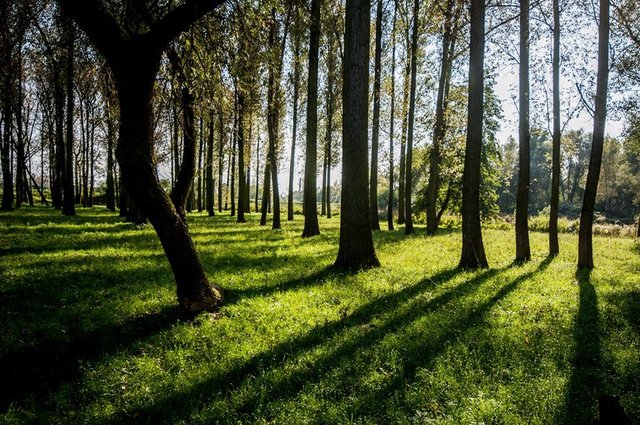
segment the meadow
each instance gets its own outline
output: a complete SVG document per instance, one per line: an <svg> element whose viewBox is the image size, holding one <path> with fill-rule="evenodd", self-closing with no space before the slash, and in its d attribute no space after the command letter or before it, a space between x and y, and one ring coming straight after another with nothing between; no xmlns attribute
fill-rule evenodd
<svg viewBox="0 0 640 425"><path fill-rule="evenodd" d="M238 224L226 213L210 218L203 214L189 214L190 231L210 279L226 288L226 303L219 312L185 319L176 309L174 278L151 226L134 226L102 209L80 209L76 217L64 217L48 208L28 208L0 215L0 423L183 424L215 423L340 424L484 423L505 424L592 423L599 394L615 394L631 418L640 418L640 244L632 238L594 237L595 270L576 273L577 235L560 234L561 254L553 259L546 256L547 236L541 232L531 232L533 261L514 265L514 231L486 229L484 236L491 269L475 271L459 271L460 231L443 228L436 237L427 237L419 226L417 236L405 237L401 230L375 232L374 241L382 267L349 275L330 268L337 253L339 218L320 218L321 236L302 240L302 216L284 224L281 232L258 226L258 214L249 214L247 224Z"/></svg>

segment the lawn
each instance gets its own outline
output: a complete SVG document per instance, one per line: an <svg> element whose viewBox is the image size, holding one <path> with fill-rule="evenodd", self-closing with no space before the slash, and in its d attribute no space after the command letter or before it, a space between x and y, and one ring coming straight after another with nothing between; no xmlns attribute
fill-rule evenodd
<svg viewBox="0 0 640 425"><path fill-rule="evenodd" d="M338 273L329 267L337 254L339 218L320 220L322 235L311 239L301 239L302 217L277 232L259 226L257 214L249 215L247 224L237 224L225 214L210 218L198 213L189 216L190 227L199 253L211 280L223 285L228 299L220 312L186 320L176 313L173 276L151 227L135 227L102 210L79 209L77 217L67 218L42 207L0 214L0 423L183 423L279 423L288 424L317 423L502 423L506 424L589 423L596 413L597 396L604 393L617 395L631 418L640 418L640 245L631 238L594 238L596 266L592 273L576 274L577 236L561 234L561 256L547 260L545 233L531 233L533 260L525 265L512 265L515 238L512 231L487 230L484 234L491 269L474 272L457 271L461 239L458 231L442 231L439 235L403 237L402 231L374 233L375 245L383 267L355 274Z"/></svg>

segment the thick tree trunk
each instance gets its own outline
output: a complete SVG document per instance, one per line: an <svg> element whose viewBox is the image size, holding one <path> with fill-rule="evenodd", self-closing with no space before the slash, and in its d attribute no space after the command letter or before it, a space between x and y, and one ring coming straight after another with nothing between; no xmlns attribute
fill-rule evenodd
<svg viewBox="0 0 640 425"><path fill-rule="evenodd" d="M128 196L125 189L123 184L122 181L121 173L120 172L119 197L119 217L127 217L128 213Z"/></svg>
<svg viewBox="0 0 640 425"><path fill-rule="evenodd" d="M462 250L459 268L483 268L488 266L483 244L480 214L480 174L483 139L484 85L483 73L484 69L485 0L471 0L470 22L469 96L467 138L465 150L462 196Z"/></svg>
<svg viewBox="0 0 640 425"><path fill-rule="evenodd" d="M373 243L369 211L369 203L367 187L368 173L368 151L367 147L368 129L368 107L370 4L369 0L347 0L346 5L343 74L343 153L339 251L334 265L339 268L358 269L379 266Z"/></svg>
<svg viewBox="0 0 640 425"><path fill-rule="evenodd" d="M222 289L209 283L203 268L198 258L185 221L177 212L168 196L161 187L156 175L156 164L152 139L152 88L160 57L160 52L150 52L134 45L124 45L131 49L114 68L121 110L120 133L117 150L117 156L126 190L148 218L156 231L172 268L176 281L179 306L185 311L194 312L218 309L223 297Z"/></svg>
<svg viewBox="0 0 640 425"><path fill-rule="evenodd" d="M378 160L379 140L380 118L380 101L381 79L382 32L382 27L383 7L382 0L377 0L376 17L375 53L374 64L373 106L371 150L371 160L369 192L370 217L372 230L380 230L378 204L378 194L377 190L378 180Z"/></svg>
<svg viewBox="0 0 640 425"><path fill-rule="evenodd" d="M317 190L316 186L317 170L317 109L318 87L318 67L319 43L321 28L320 12L321 6L321 0L311 0L311 13L308 79L307 86L307 130L306 153L304 180L304 210L305 222L302 237L311 237L320 234L317 214Z"/></svg>
<svg viewBox="0 0 640 425"><path fill-rule="evenodd" d="M529 240L528 223L529 190L530 184L530 139L529 116L530 105L529 96L529 0L520 0L520 41L519 74L519 173L516 204L515 224L516 240L516 262L528 261L531 257Z"/></svg>
<svg viewBox="0 0 640 425"><path fill-rule="evenodd" d="M417 62L417 49L419 22L419 4L420 0L414 0L413 23L411 43L411 76L409 106L408 121L406 162L405 179L405 199L403 200L405 204L405 236L416 233L413 226L412 207L412 161L415 112L416 94Z"/></svg>
<svg viewBox="0 0 640 425"><path fill-rule="evenodd" d="M389 232L394 230L393 216L394 194L394 142L395 120L395 72L396 66L395 62L396 54L396 37L397 15L397 2L394 2L394 8L392 30L392 51L391 74L390 114L389 137L389 189L387 213L387 224Z"/></svg>
<svg viewBox="0 0 640 425"><path fill-rule="evenodd" d="M610 7L609 0L600 0L600 13L597 85L595 103L594 126L590 159L580 219L578 256L578 268L592 269L594 266L592 244L592 232L593 218L598 184L601 166L607 110L607 99L609 64L609 27L610 23L609 12Z"/></svg>
<svg viewBox="0 0 640 425"><path fill-rule="evenodd" d="M74 65L74 51L75 37L73 24L69 21L66 28L68 40L67 51L67 66L66 73L67 95L66 136L65 169L64 177L62 215L75 215L74 180L73 147L74 143L73 120L74 102L73 87Z"/></svg>
<svg viewBox="0 0 640 425"><path fill-rule="evenodd" d="M560 19L559 0L553 0L554 29L553 34L553 123L552 150L552 180L550 210L549 227L549 255L552 256L559 254L558 230L558 215L560 184L560 148L561 142L560 103Z"/></svg>

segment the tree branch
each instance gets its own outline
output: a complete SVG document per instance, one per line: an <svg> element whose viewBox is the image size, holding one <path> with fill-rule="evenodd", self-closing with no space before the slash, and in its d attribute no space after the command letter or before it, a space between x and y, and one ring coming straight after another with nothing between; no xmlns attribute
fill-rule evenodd
<svg viewBox="0 0 640 425"><path fill-rule="evenodd" d="M224 0L189 0L173 9L161 18L153 27L150 36L158 47L163 51L168 43L190 27L195 22L224 3ZM74 0L65 0L69 2Z"/></svg>

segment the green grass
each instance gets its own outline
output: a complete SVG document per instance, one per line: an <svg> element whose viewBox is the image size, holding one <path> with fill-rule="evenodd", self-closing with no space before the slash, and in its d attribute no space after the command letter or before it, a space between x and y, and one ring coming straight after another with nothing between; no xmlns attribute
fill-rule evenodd
<svg viewBox="0 0 640 425"><path fill-rule="evenodd" d="M514 236L510 230L487 230L484 234L491 270L459 272L460 233L446 230L439 235L404 237L401 231L375 233L375 241L382 268L354 274L340 274L329 268L337 252L339 219L320 220L321 236L302 240L300 215L280 232L258 226L255 213L241 226L224 214L212 218L196 214L189 216L191 232L210 279L226 287L227 302L218 315L201 315L193 321L181 320L176 312L173 277L154 233L150 227L136 228L101 210L79 210L77 217L67 218L41 207L0 215L0 423L185 423L329 423L502 423L506 424L591 423L599 393L616 394L632 419L640 416L640 247L632 239L595 237L596 269L590 274L575 274L576 236L560 234L561 256L547 260L545 233L531 233L534 260L524 266L513 265Z"/></svg>

